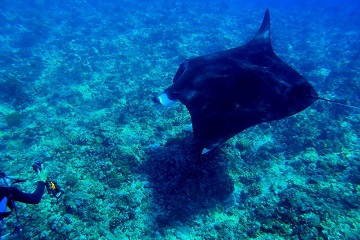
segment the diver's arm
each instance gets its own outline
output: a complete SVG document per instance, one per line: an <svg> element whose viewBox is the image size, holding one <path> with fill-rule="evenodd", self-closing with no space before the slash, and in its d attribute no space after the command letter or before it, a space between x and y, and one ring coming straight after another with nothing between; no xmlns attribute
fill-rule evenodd
<svg viewBox="0 0 360 240"><path fill-rule="evenodd" d="M38 204L40 201L44 193L46 183L43 181L39 181L36 190L32 193L25 193L16 188L11 187L10 189L13 200L16 201L31 204Z"/></svg>
<svg viewBox="0 0 360 240"><path fill-rule="evenodd" d="M14 201L17 201L30 204L38 204L40 201L44 193L45 188L48 174L47 169L45 169L41 164L41 168L37 170L38 175L40 180L36 189L33 193L25 193L15 188L10 188L11 193Z"/></svg>

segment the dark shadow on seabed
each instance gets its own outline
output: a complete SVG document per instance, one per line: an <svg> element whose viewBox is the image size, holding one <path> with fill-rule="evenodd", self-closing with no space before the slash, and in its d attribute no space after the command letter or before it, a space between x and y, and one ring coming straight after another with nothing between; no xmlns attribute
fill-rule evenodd
<svg viewBox="0 0 360 240"><path fill-rule="evenodd" d="M223 161L218 152L212 152L200 157L196 155L192 135L188 134L185 138L175 138L169 139L166 145L155 150L149 150L148 154L149 158L142 166L142 170L148 177L149 185L153 190L153 207L155 218L154 228L161 228L173 225L178 221L183 222L190 220L198 214L206 214L209 209L222 202L234 191L234 183L230 176L226 173L226 165Z"/></svg>

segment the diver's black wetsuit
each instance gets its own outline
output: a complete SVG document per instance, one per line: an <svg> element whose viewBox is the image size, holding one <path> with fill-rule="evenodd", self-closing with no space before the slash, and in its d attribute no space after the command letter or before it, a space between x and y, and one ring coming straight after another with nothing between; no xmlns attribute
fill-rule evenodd
<svg viewBox="0 0 360 240"><path fill-rule="evenodd" d="M2 231L1 226L3 222L2 219L8 217L12 212L15 207L16 216L18 223L19 221L18 217L14 203L15 201L30 204L37 204L40 202L45 190L46 183L42 181L39 181L36 190L32 193L25 193L16 188L12 187L0 187L0 201L2 201L5 196L8 200L6 204L10 209L10 211L4 212L0 212L0 240L2 235L1 233ZM15 226L15 231L18 232L22 230L17 226L16 228Z"/></svg>
<svg viewBox="0 0 360 240"><path fill-rule="evenodd" d="M0 187L0 200L4 197L10 198L10 194L12 197L13 201L16 201L24 203L33 204L38 204L40 201L44 193L46 183L42 181L39 181L36 190L32 193L25 193L16 188L12 187Z"/></svg>

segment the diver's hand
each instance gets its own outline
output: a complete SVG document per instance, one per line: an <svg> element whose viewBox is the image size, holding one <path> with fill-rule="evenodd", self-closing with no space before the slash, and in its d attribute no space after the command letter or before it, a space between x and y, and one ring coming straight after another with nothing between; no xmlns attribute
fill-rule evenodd
<svg viewBox="0 0 360 240"><path fill-rule="evenodd" d="M47 181L48 173L47 168L46 170L44 166L43 168L43 164L41 167L42 170L39 169L37 172L38 172L38 175L40 179L40 181L46 182Z"/></svg>

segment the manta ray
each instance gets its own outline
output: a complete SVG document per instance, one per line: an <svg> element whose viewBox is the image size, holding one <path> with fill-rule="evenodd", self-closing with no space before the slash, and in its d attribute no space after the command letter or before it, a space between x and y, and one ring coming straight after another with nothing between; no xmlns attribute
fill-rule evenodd
<svg viewBox="0 0 360 240"><path fill-rule="evenodd" d="M307 108L320 98L310 83L299 73L283 61L273 51L270 36L270 17L269 10L266 10L261 26L254 38L244 45L227 50L188 59L180 65L173 79L173 84L165 89L163 93L152 100L163 105L169 105L174 103L178 100L186 106L191 116L194 138L197 150L203 155L249 127L265 122L286 118L302 111Z"/></svg>

